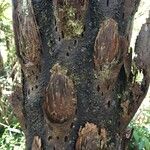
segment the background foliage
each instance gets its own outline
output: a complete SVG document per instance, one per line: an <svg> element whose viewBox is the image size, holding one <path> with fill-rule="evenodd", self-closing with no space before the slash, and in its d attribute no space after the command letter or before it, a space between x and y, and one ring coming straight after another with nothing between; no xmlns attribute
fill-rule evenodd
<svg viewBox="0 0 150 150"><path fill-rule="evenodd" d="M13 90L14 86L15 86L20 83L20 70L19 65L16 58L14 45L12 28L12 24L11 13L10 14L11 8L11 3L7 0L0 0L0 57L0 63L1 61L0 70L0 120L0 149L3 150L23 150L24 148L24 136L17 119L16 118L13 113L9 102L9 98Z"/></svg>
<svg viewBox="0 0 150 150"><path fill-rule="evenodd" d="M149 107L143 106L141 106L141 107L138 111L134 118L131 122L129 126L129 127L134 128L134 130L132 138L130 144L130 149L133 150L150 150L150 105L147 106Z"/></svg>
<svg viewBox="0 0 150 150"><path fill-rule="evenodd" d="M9 103L10 99L10 96L13 91L14 87L19 84L20 84L20 67L15 54L15 49L14 45L12 28L11 9L11 4L9 0L0 0L0 150L22 150L26 147L24 147L25 138L24 140L24 135L17 120L12 111L11 107ZM132 138L130 144L130 150L150 150L150 98L149 94L139 110L131 122L129 126L130 128L134 128L134 130ZM148 10L150 7L150 1L146 0L142 0L140 8L140 12L139 10L135 17L135 22L131 46L134 47L135 38L137 35L139 31L142 24L146 20L142 19L145 18L148 14Z"/></svg>

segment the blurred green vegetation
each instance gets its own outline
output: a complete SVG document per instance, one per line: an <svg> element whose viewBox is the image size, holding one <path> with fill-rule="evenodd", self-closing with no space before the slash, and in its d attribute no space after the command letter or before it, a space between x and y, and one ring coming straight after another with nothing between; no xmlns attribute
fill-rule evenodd
<svg viewBox="0 0 150 150"><path fill-rule="evenodd" d="M144 107L139 110L138 111L134 118L131 122L129 126L130 128L134 128L134 130L132 138L130 142L130 150L150 150L150 105L149 107L143 106Z"/></svg>
<svg viewBox="0 0 150 150"><path fill-rule="evenodd" d="M24 148L25 138L17 119L14 115L12 111L12 109L9 103L9 97L11 94L15 85L20 83L20 73L19 69L20 69L16 58L15 51L13 36L12 27L12 21L10 17L12 15L7 12L11 10L11 5L9 1L3 0L1 1L0 2L0 57L0 64L1 62L0 69L0 119L0 150L23 150Z"/></svg>
<svg viewBox="0 0 150 150"><path fill-rule="evenodd" d="M20 68L16 58L15 51L13 36L12 27L12 19L7 17L12 15L7 12L11 12L11 5L9 1L10 0L3 0L1 1L0 2L0 56L2 55L2 57L0 57L0 62L2 65L0 64L0 118L0 150L21 150L25 149L24 145L25 141L24 135L19 124L17 119L14 115L12 111L12 109L9 103L9 98L11 94L15 85L20 84ZM129 126L129 127L134 128L133 136L130 143L130 150L150 150L150 106L148 107L143 107L142 110L137 113L134 118L131 122ZM147 104L150 105L150 103Z"/></svg>

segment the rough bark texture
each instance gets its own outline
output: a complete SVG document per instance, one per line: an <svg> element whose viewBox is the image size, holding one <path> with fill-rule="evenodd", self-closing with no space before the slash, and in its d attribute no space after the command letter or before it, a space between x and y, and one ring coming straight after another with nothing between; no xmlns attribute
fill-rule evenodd
<svg viewBox="0 0 150 150"><path fill-rule="evenodd" d="M129 47L132 30L132 25L133 17L138 7L140 0L58 0L13 0L13 20L17 54L22 68L22 95L21 102L16 99L21 107L22 112L16 111L16 115L21 116L26 138L26 145L27 149L62 150L95 150L99 149L116 150L122 150L127 148L128 135L126 137L126 128L132 118L146 95L149 84L150 74L149 65L150 67L150 53L149 44L150 28L149 21L144 25L137 39L135 50L137 58L132 62L132 52ZM143 74L143 79L141 83L135 82L136 73L140 70Z"/></svg>

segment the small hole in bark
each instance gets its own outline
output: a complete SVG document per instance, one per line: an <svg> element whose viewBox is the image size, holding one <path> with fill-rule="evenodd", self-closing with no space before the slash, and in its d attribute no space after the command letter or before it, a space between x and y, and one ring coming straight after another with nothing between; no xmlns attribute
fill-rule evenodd
<svg viewBox="0 0 150 150"><path fill-rule="evenodd" d="M31 89L33 92L33 87Z"/></svg>
<svg viewBox="0 0 150 150"><path fill-rule="evenodd" d="M25 56L25 54L26 53L22 52L22 55Z"/></svg>
<svg viewBox="0 0 150 150"><path fill-rule="evenodd" d="M61 35L62 33L62 38L64 38L64 32L62 30Z"/></svg>
<svg viewBox="0 0 150 150"><path fill-rule="evenodd" d="M141 90L142 92L146 92L146 88L145 84L142 84L141 86ZM144 74L144 73L143 72L143 74ZM139 98L139 97L138 96L138 98Z"/></svg>
<svg viewBox="0 0 150 150"><path fill-rule="evenodd" d="M127 114L128 112L128 115L130 115L130 111L128 110Z"/></svg>
<svg viewBox="0 0 150 150"><path fill-rule="evenodd" d="M72 49L70 48L72 47L68 46L68 50Z"/></svg>
<svg viewBox="0 0 150 150"><path fill-rule="evenodd" d="M42 49L39 50L42 56L43 52Z"/></svg>
<svg viewBox="0 0 150 150"><path fill-rule="evenodd" d="M64 142L67 142L68 140L68 136L65 136L64 138Z"/></svg>
<svg viewBox="0 0 150 150"><path fill-rule="evenodd" d="M53 44L53 40L50 40L50 44Z"/></svg>
<svg viewBox="0 0 150 150"><path fill-rule="evenodd" d="M56 33L58 31L57 27L56 25L55 29Z"/></svg>
<svg viewBox="0 0 150 150"><path fill-rule="evenodd" d="M78 14L78 18L81 18L81 14Z"/></svg>
<svg viewBox="0 0 150 150"><path fill-rule="evenodd" d="M23 59L23 64L27 64L26 63Z"/></svg>
<svg viewBox="0 0 150 150"><path fill-rule="evenodd" d="M77 13L75 13L75 20L77 20Z"/></svg>
<svg viewBox="0 0 150 150"><path fill-rule="evenodd" d="M28 91L28 95L30 95L30 88Z"/></svg>
<svg viewBox="0 0 150 150"><path fill-rule="evenodd" d="M122 17L124 19L125 14L123 12Z"/></svg>
<svg viewBox="0 0 150 150"><path fill-rule="evenodd" d="M120 127L121 123L122 122L118 121L118 127Z"/></svg>
<svg viewBox="0 0 150 150"><path fill-rule="evenodd" d="M107 6L109 6L109 0L107 0Z"/></svg>
<svg viewBox="0 0 150 150"><path fill-rule="evenodd" d="M77 40L74 40L74 46L78 45L77 44Z"/></svg>
<svg viewBox="0 0 150 150"><path fill-rule="evenodd" d="M36 67L39 68L39 65L37 63Z"/></svg>
<svg viewBox="0 0 150 150"><path fill-rule="evenodd" d="M36 76L36 80L38 80L38 76Z"/></svg>
<svg viewBox="0 0 150 150"><path fill-rule="evenodd" d="M73 106L76 106L77 105L75 101L73 104Z"/></svg>
<svg viewBox="0 0 150 150"><path fill-rule="evenodd" d="M133 93L131 91L129 94L130 98L133 98Z"/></svg>
<svg viewBox="0 0 150 150"><path fill-rule="evenodd" d="M59 36L58 40L61 41L61 38Z"/></svg>
<svg viewBox="0 0 150 150"><path fill-rule="evenodd" d="M82 38L84 36L84 32L82 32L81 35Z"/></svg>
<svg viewBox="0 0 150 150"><path fill-rule="evenodd" d="M38 85L35 85L36 90L38 87Z"/></svg>
<svg viewBox="0 0 150 150"><path fill-rule="evenodd" d="M57 22L55 18L54 23L56 26L56 22Z"/></svg>
<svg viewBox="0 0 150 150"><path fill-rule="evenodd" d="M127 41L129 41L129 36L127 36Z"/></svg>
<svg viewBox="0 0 150 150"><path fill-rule="evenodd" d="M49 136L48 138L49 142L52 138L52 136Z"/></svg>
<svg viewBox="0 0 150 150"><path fill-rule="evenodd" d="M86 31L85 25L83 28L83 32L81 33L81 37L85 36L84 35L85 29Z"/></svg>
<svg viewBox="0 0 150 150"><path fill-rule="evenodd" d="M52 116L55 116L57 114L54 112L53 111Z"/></svg>
<svg viewBox="0 0 150 150"><path fill-rule="evenodd" d="M39 72L43 71L41 70L41 66L39 64Z"/></svg>
<svg viewBox="0 0 150 150"><path fill-rule="evenodd" d="M121 98L118 98L118 102L120 106L121 104Z"/></svg>
<svg viewBox="0 0 150 150"><path fill-rule="evenodd" d="M68 53L67 51L66 56L69 56L69 52Z"/></svg>
<svg viewBox="0 0 150 150"><path fill-rule="evenodd" d="M86 31L86 28L84 24L83 31Z"/></svg>
<svg viewBox="0 0 150 150"><path fill-rule="evenodd" d="M32 74L34 74L34 71L32 69Z"/></svg>
<svg viewBox="0 0 150 150"><path fill-rule="evenodd" d="M27 124L25 124L25 129L27 129Z"/></svg>
<svg viewBox="0 0 150 150"><path fill-rule="evenodd" d="M75 84L75 81L73 79L73 84Z"/></svg>
<svg viewBox="0 0 150 150"><path fill-rule="evenodd" d="M107 104L107 105L109 109L111 104L109 100Z"/></svg>
<svg viewBox="0 0 150 150"><path fill-rule="evenodd" d="M98 84L97 86L97 90L99 93L100 89L100 86Z"/></svg>
<svg viewBox="0 0 150 150"><path fill-rule="evenodd" d="M103 92L101 94L103 97Z"/></svg>
<svg viewBox="0 0 150 150"><path fill-rule="evenodd" d="M70 126L70 128L73 128L73 121Z"/></svg>
<svg viewBox="0 0 150 150"><path fill-rule="evenodd" d="M56 150L54 146L53 149L54 150Z"/></svg>
<svg viewBox="0 0 150 150"><path fill-rule="evenodd" d="M59 136L57 136L56 139L59 140Z"/></svg>
<svg viewBox="0 0 150 150"><path fill-rule="evenodd" d="M107 88L108 91L109 89L110 85L108 85Z"/></svg>
<svg viewBox="0 0 150 150"><path fill-rule="evenodd" d="M75 111L75 114L77 114L77 108Z"/></svg>

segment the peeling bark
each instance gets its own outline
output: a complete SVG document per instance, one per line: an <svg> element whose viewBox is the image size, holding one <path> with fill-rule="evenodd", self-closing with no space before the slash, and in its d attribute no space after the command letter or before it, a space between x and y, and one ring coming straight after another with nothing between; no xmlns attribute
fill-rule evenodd
<svg viewBox="0 0 150 150"><path fill-rule="evenodd" d="M13 2L13 15L15 39L18 58L19 58L22 70L22 87L23 95L20 101L16 98L13 102L14 111L19 118L24 118L26 137L26 145L27 149L62 150L88 150L97 149L120 150L126 149L130 136L126 136L126 128L139 107L147 92L149 84L150 73L149 68L150 63L148 58L150 53L149 46L149 18L142 29L137 39L135 50L137 57L134 62L132 59L132 51L129 47L132 30L132 25L133 17L138 7L140 0L110 0L97 1L91 0L77 0L59 1L55 0L51 1L29 0L17 0ZM143 79L141 83L136 82L135 78L137 71L142 71L143 75ZM16 102L19 106L21 101L21 107L19 114L17 111Z"/></svg>

